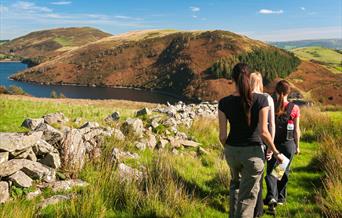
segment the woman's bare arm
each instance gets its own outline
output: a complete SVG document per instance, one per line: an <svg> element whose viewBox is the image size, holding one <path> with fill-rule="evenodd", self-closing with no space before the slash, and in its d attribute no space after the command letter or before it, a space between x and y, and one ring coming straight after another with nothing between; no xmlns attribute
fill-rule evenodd
<svg viewBox="0 0 342 218"><path fill-rule="evenodd" d="M270 95L268 99L269 99L268 103L269 101L270 113L270 119L271 119L269 124L270 126L271 131L271 135L274 142L275 134L275 119L274 104L273 100L271 96Z"/></svg>
<svg viewBox="0 0 342 218"><path fill-rule="evenodd" d="M224 113L220 110L218 110L219 127L219 139L222 145L224 146L226 142L227 136L227 119Z"/></svg>
<svg viewBox="0 0 342 218"><path fill-rule="evenodd" d="M299 146L301 134L300 127L299 122L300 124L300 120L298 116L297 118L294 119L294 123L295 127L294 136L296 147L297 147L296 152L298 155L300 152L300 146Z"/></svg>
<svg viewBox="0 0 342 218"><path fill-rule="evenodd" d="M272 151L273 153L273 154L278 161L282 163L282 162L284 158L277 149L273 142L272 136L271 135L268 129L267 124L267 120L269 107L263 107L259 112L259 129L260 135L262 139L268 146L268 151Z"/></svg>

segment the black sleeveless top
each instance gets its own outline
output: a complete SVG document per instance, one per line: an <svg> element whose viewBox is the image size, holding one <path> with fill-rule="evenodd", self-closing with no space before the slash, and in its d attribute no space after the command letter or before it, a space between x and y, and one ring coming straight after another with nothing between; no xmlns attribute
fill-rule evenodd
<svg viewBox="0 0 342 218"><path fill-rule="evenodd" d="M233 146L258 146L263 144L261 140L258 127L259 115L259 111L263 108L268 106L268 101L266 97L261 94L253 93L252 96L251 119L251 126L248 126L247 120L246 120L240 96L235 96L231 95L223 98L219 101L219 110L223 112L228 120L230 125L230 129L226 144Z"/></svg>

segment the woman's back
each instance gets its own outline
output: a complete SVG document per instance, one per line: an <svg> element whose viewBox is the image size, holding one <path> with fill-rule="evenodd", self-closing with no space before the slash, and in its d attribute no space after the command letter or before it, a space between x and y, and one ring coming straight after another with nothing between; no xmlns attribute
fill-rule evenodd
<svg viewBox="0 0 342 218"><path fill-rule="evenodd" d="M226 143L233 146L242 146L261 145L262 143L259 136L258 124L259 120L259 112L261 108L268 106L268 102L266 97L261 94L253 93L252 97L251 118L251 125L249 126L247 122L241 101L241 97L232 95L226 97L221 99L219 103L219 108L225 115L230 124L230 129L228 137Z"/></svg>

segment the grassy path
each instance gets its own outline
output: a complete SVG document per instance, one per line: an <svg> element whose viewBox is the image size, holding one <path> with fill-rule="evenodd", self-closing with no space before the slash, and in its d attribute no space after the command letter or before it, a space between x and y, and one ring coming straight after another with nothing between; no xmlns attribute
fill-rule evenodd
<svg viewBox="0 0 342 218"><path fill-rule="evenodd" d="M310 143L306 142L301 142L301 155L296 155L292 164L288 187L288 194L287 203L282 206L277 206L277 217L321 217L318 206L316 205L315 198L316 190L320 186L322 173L313 167L315 165L314 161L316 154L318 150L318 143L314 142ZM264 216L267 217L272 217L270 216Z"/></svg>

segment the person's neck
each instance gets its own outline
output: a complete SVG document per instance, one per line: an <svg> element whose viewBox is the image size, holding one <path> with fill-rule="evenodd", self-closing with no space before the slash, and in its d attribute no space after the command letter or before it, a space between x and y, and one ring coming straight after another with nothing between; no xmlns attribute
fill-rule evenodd
<svg viewBox="0 0 342 218"><path fill-rule="evenodd" d="M259 89L255 89L251 92L255 93L262 94L261 90Z"/></svg>
<svg viewBox="0 0 342 218"><path fill-rule="evenodd" d="M284 102L287 103L288 103L288 97L286 96L284 96Z"/></svg>

